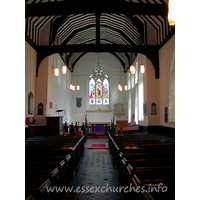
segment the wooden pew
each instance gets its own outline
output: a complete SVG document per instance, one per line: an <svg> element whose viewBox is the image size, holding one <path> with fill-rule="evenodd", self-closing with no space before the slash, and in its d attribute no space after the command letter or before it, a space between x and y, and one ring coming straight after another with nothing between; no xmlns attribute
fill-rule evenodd
<svg viewBox="0 0 200 200"><path fill-rule="evenodd" d="M136 189L139 185L141 189L144 185L146 190L151 192L150 193L151 198L156 199L169 199L174 197L175 179L175 167L173 166L168 166L140 167L133 167L129 164L127 165L126 161L124 158L121 162L121 167L119 175L119 179L122 185L125 186L129 186L132 182ZM166 197L167 198L163 198L164 192L161 196L161 194L157 194L156 191L157 190L159 186L167 186L168 191L165 193ZM142 198L140 194L130 193L132 194L125 194L126 199L131 199L134 195L137 200L139 197ZM152 194L152 189L154 189L154 191Z"/></svg>
<svg viewBox="0 0 200 200"><path fill-rule="evenodd" d="M65 137L55 136L41 136L39 137L35 137L27 138L26 141L26 147L34 147L32 146L41 147L50 147L48 146L57 147L72 147L77 146L78 156L79 160L83 155L84 149L84 138L85 136L73 138L67 139Z"/></svg>
<svg viewBox="0 0 200 200"><path fill-rule="evenodd" d="M70 161L71 157L69 154L66 158L66 161L61 161L60 163L56 162L33 162L27 161L26 163L25 182L25 186L26 194L28 195L32 194L30 192L35 196L39 195L37 193L38 189L42 182L43 182L48 178L51 182L51 186L56 185L58 186L61 185L69 186L71 184L72 180L70 166ZM50 170L54 166L59 166L54 169L50 173Z"/></svg>
<svg viewBox="0 0 200 200"><path fill-rule="evenodd" d="M115 157L114 162L115 166L117 166L119 179L123 186L127 186L131 183L134 183L135 187L140 186L144 186L150 189L148 193L148 191L141 194L137 194L133 193L124 194L126 200L134 197L135 195L136 199L174 199L175 181L175 146L174 139L169 138L160 136L156 138L155 135L136 133L134 133L129 136L124 137L120 136L114 136L112 137L109 133L109 146L111 153L112 157ZM160 194L155 192L155 191L151 193L151 186L159 186L160 183L163 183L164 185L169 187L169 191L164 195L164 193Z"/></svg>
<svg viewBox="0 0 200 200"><path fill-rule="evenodd" d="M66 137L53 136L45 137L35 137L27 138L25 144L25 156L26 160L25 162L26 170L25 174L26 182L26 197L31 199L37 196L43 195L45 190L43 186L40 186L43 181L48 180L45 184L55 185L53 184L60 185L64 185L66 186L71 184L73 180L74 174L77 173L80 160L83 155L84 149L84 137L79 137L67 139L62 139ZM48 198L49 200L49 194L47 194Z"/></svg>
<svg viewBox="0 0 200 200"><path fill-rule="evenodd" d="M58 148L42 147L26 147L25 151L25 155L30 155L34 156L32 155L43 156L57 156L57 155L61 156L65 156L69 154L72 154L73 147L63 147L59 148L58 146Z"/></svg>
<svg viewBox="0 0 200 200"><path fill-rule="evenodd" d="M146 167L162 166L175 166L175 158L172 158L168 159L164 158L148 159L132 159L132 158L128 160L128 163L135 167L148 166Z"/></svg>
<svg viewBox="0 0 200 200"><path fill-rule="evenodd" d="M33 155L25 155L25 160L28 161L57 161L58 162L64 159L66 157L64 156L47 156L41 155L43 156Z"/></svg>
<svg viewBox="0 0 200 200"><path fill-rule="evenodd" d="M162 199L165 200L171 200L175 199L175 180L176 179L167 177L162 179L161 178L157 179L156 177L149 178L147 174L145 176L147 177L144 179L139 179L139 177L135 174L133 174L132 181L133 185L137 186L144 187L151 196L153 199L158 200Z"/></svg>
<svg viewBox="0 0 200 200"><path fill-rule="evenodd" d="M32 155L55 156L59 155L62 156L66 156L67 154L71 154L73 162L75 172L77 173L78 168L80 163L80 161L83 155L84 149L84 136L75 144L54 145L54 144L51 146L26 146L26 149L25 154L28 155Z"/></svg>
<svg viewBox="0 0 200 200"><path fill-rule="evenodd" d="M173 152L163 152L165 153L161 152L163 153L159 152L153 153L149 152L141 153L135 153L133 154L131 150L130 152L124 153L120 152L119 154L121 158L121 159L126 158L127 160L134 159L147 159L162 158L173 158L175 157L175 153Z"/></svg>
<svg viewBox="0 0 200 200"><path fill-rule="evenodd" d="M144 137L149 137L157 139L167 139L174 140L176 139L170 136L164 135L161 133L162 134L154 133L141 132L137 131L138 132L134 131L131 131L126 133L120 134L112 134L111 132L111 134L113 138L116 137L120 136L121 138L121 136L124 137L130 137L128 138L133 137L137 137L135 136Z"/></svg>
<svg viewBox="0 0 200 200"><path fill-rule="evenodd" d="M27 161L25 162L26 166L25 177L25 183L26 187L30 187L35 188L39 187L41 183L45 181L48 177L50 179L51 183L57 185L60 181L61 183L61 175L63 175L65 173L66 169L66 164L64 160L60 161L62 162L53 162L31 161Z"/></svg>
<svg viewBox="0 0 200 200"><path fill-rule="evenodd" d="M25 185L25 198L28 199L48 199L44 197L48 195L46 189L46 187L51 185L51 183L50 179L46 179L46 180L42 182L43 183L39 185L39 186L31 184Z"/></svg>

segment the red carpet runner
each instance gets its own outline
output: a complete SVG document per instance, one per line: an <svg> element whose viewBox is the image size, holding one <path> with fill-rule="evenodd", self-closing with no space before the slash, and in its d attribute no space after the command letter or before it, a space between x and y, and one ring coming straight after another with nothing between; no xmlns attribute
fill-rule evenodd
<svg viewBox="0 0 200 200"><path fill-rule="evenodd" d="M96 147L101 148L105 148L107 146L104 144L93 144L92 143L91 148L98 148Z"/></svg>
<svg viewBox="0 0 200 200"><path fill-rule="evenodd" d="M92 143L86 148L89 149L108 149L109 148L107 143Z"/></svg>

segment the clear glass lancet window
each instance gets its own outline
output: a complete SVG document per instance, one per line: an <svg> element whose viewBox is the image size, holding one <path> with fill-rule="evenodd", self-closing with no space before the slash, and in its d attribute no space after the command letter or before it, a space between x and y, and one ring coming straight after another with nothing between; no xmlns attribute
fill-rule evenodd
<svg viewBox="0 0 200 200"><path fill-rule="evenodd" d="M109 81L107 72L103 69L103 67L98 66L93 71L92 70L90 74L89 87L89 104L92 105L109 105Z"/></svg>

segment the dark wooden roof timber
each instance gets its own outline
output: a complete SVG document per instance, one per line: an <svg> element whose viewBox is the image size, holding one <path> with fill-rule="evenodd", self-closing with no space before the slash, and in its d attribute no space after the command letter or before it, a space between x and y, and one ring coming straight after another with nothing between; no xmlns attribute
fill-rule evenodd
<svg viewBox="0 0 200 200"><path fill-rule="evenodd" d="M26 24L25 35L26 41L38 52L37 63L37 72L41 61L48 55L55 53L59 53L64 61L72 73L74 67L79 59L88 52L108 52L115 56L123 66L125 72L129 69L130 63L131 65L139 52L147 56L153 64L155 69L155 77L159 79L159 72L158 51L175 33L174 27L169 26L167 20L168 0L96 0L98 1L86 0L26 0L25 7L25 16ZM41 30L48 25L47 39L45 44L40 42ZM72 56L74 53L80 53L76 56Z"/></svg>

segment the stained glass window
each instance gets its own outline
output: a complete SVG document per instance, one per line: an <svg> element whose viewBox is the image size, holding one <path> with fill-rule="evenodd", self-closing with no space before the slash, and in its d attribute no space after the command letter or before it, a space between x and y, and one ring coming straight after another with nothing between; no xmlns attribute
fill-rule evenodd
<svg viewBox="0 0 200 200"><path fill-rule="evenodd" d="M90 73L89 88L89 104L92 105L109 105L109 83L108 76L107 72L103 69L103 67L98 66Z"/></svg>
<svg viewBox="0 0 200 200"><path fill-rule="evenodd" d="M108 79L104 79L103 82L103 104L105 105L109 105L109 84Z"/></svg>
<svg viewBox="0 0 200 200"><path fill-rule="evenodd" d="M89 94L90 96L89 95L90 102L88 102L92 105L95 105L95 82L93 78L91 80L90 78L89 87Z"/></svg>

